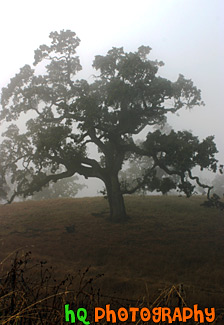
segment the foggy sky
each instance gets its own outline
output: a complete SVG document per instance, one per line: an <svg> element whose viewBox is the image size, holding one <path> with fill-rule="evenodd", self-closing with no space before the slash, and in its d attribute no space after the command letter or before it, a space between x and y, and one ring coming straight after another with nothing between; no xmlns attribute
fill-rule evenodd
<svg viewBox="0 0 224 325"><path fill-rule="evenodd" d="M173 81L178 78L179 73L193 80L196 86L201 89L205 107L197 107L191 111L180 111L179 116L173 116L167 121L177 130L191 130L202 139L209 135L215 135L215 139L219 152L217 158L224 164L223 126L224 118L223 100L224 80L224 42L223 38L224 24L224 0L143 0L133 1L122 0L104 1L100 0L90 1L85 0L43 1L10 0L3 2L1 6L0 35L1 44L0 61L0 88L6 85L24 64L32 64L34 51L40 44L49 43L49 33L56 30L67 29L73 30L82 41L78 51L83 68L82 77L90 78L92 71L91 65L95 55L104 55L112 46L119 47L123 46L126 51L135 51L140 45L149 45L152 49L151 58L161 60L166 64L160 70L159 74ZM90 193L95 186L85 192Z"/></svg>

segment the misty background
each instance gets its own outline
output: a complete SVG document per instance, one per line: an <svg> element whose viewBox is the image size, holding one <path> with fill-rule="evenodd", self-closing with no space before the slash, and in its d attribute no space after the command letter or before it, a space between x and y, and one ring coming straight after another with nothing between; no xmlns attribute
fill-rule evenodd
<svg viewBox="0 0 224 325"><path fill-rule="evenodd" d="M160 75L173 81L178 78L179 72L192 81L202 92L202 98L205 103L205 107L197 107L192 110L180 110L179 115L169 114L168 123L176 130L190 130L201 139L211 135L215 135L215 142L219 151L217 158L220 163L224 163L223 127L224 117L223 101L224 79L224 44L223 40L224 22L224 2L220 0L160 0L116 1L88 0L40 1L36 2L23 0L19 1L10 0L1 5L0 36L1 43L0 62L0 88L6 86L11 78L17 73L22 66L33 63L34 51L41 44L49 43L49 32L69 29L75 32L82 41L77 51L83 68L76 78L85 78L90 81L94 72L91 65L95 55L104 55L113 47L124 47L124 51L135 51L141 45L149 45L152 49L150 56L152 60L157 59L162 61L166 64L158 70ZM79 192L78 196L96 196L104 185L98 180L90 180L86 181L80 177L80 183L86 183L88 187ZM5 125L0 125L2 134ZM205 178L212 177L206 173Z"/></svg>

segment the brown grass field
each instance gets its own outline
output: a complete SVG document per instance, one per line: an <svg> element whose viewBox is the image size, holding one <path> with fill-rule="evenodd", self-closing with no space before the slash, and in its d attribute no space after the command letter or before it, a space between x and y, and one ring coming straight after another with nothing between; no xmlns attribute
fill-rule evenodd
<svg viewBox="0 0 224 325"><path fill-rule="evenodd" d="M108 208L107 201L101 197L91 198L44 200L44 201L29 201L0 206L0 272L6 272L15 251L32 251L32 257L36 260L47 260L49 265L54 267L58 276L91 266L89 271L91 275L105 274L97 280L97 284L105 295L114 297L136 299L147 295L148 299L152 301L159 295L160 290L183 282L188 305L198 304L202 307L224 308L224 212L214 209L209 209L199 205L206 199L202 197L194 197L190 198L171 196L126 196L125 200L128 214L130 218L127 223L117 224L111 223L108 219Z"/></svg>

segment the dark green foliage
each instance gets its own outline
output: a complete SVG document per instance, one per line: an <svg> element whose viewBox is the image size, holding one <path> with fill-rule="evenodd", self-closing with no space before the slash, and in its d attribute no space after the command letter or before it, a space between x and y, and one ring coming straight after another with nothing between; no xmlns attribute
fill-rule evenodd
<svg viewBox="0 0 224 325"><path fill-rule="evenodd" d="M2 91L1 104L1 119L9 122L18 120L22 113L30 111L35 115L26 122L26 129L22 134L15 125L10 124L1 147L2 167L3 172L12 175L12 180L17 186L10 203L16 195L30 196L51 181L72 176L77 173L86 177L96 177L105 182L112 218L117 219L124 218L126 214L122 194L131 193L147 185L150 190L150 183L156 182L155 168L163 169L166 178L155 185L158 191L160 186L163 192L177 186L190 197L195 186L190 184L190 179L202 185L197 177L192 176L191 169L199 164L201 169L208 168L215 172L217 160L213 157L217 151L211 136L201 142L189 132L172 132L167 136L158 131L150 132L140 147L134 140L133 135L137 135L147 127L166 123L167 113L174 113L184 107L189 108L202 104L200 91L194 86L192 81L180 75L175 83L157 75L161 62L149 60L150 48L142 46L135 52L126 53L122 48L113 48L104 56L96 55L93 66L99 74L92 83L82 80L74 81L74 76L82 68L75 51L80 42L74 32L68 31L50 33L51 46L41 45L35 52L35 66L39 63L46 66L45 74L37 75L34 69L26 64ZM118 174L124 163L132 154L149 157L153 162L143 176L132 189L120 188ZM88 144L96 145L101 156L99 160L90 158L88 151ZM173 175L178 176L175 182L168 177ZM46 174L45 170L51 168L51 174Z"/></svg>

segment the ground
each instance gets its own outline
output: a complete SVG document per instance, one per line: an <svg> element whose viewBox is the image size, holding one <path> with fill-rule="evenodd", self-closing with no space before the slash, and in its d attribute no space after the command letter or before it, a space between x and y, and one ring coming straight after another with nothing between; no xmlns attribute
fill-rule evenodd
<svg viewBox="0 0 224 325"><path fill-rule="evenodd" d="M190 198L171 196L126 196L125 200L127 212L130 217L126 223L112 223L108 220L109 212L107 201L100 197L94 198L60 199L40 201L30 201L0 206L0 262L7 258L1 266L1 271L6 270L15 250L31 251L34 260L47 260L49 265L53 265L59 276L66 273L73 273L90 265L90 275L104 274L97 283L104 295L135 299L148 295L151 302L159 294L160 290L183 282L189 305L198 304L202 306L219 308L223 307L224 293L222 286L224 282L224 265L223 261L224 241L224 213L218 210L206 208L200 205L206 199L202 197L194 197Z"/></svg>

